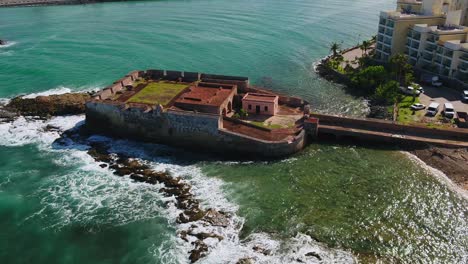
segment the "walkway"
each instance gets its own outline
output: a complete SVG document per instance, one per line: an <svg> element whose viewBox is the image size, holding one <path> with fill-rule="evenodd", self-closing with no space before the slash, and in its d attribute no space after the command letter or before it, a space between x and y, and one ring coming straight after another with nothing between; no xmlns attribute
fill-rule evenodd
<svg viewBox="0 0 468 264"><path fill-rule="evenodd" d="M311 116L319 119L318 134L330 134L339 137L349 137L360 138L365 140L382 141L392 143L403 143L407 142L416 143L424 143L448 147L468 147L468 130L464 129L452 129L448 130L432 129L425 127L410 126L395 124L393 122L371 119L359 119L317 114L312 114Z"/></svg>

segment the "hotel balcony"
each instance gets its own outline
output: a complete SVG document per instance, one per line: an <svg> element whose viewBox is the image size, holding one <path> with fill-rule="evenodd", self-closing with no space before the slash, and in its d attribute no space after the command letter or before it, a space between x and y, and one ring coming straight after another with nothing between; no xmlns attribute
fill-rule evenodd
<svg viewBox="0 0 468 264"><path fill-rule="evenodd" d="M427 45L425 47L425 51L432 53L436 50L436 47L435 46Z"/></svg>
<svg viewBox="0 0 468 264"><path fill-rule="evenodd" d="M466 52L462 52L464 53L460 56L460 60L467 62L468 62L468 53Z"/></svg>
<svg viewBox="0 0 468 264"><path fill-rule="evenodd" d="M464 73L468 73L468 62L464 62L460 63L458 67L459 71L463 72Z"/></svg>

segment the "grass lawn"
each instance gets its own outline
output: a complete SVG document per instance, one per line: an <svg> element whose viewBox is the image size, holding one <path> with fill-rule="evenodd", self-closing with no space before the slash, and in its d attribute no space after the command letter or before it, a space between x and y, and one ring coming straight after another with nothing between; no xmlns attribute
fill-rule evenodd
<svg viewBox="0 0 468 264"><path fill-rule="evenodd" d="M264 122L254 121L250 121L250 123L257 126L266 128L271 129L277 129L284 128L281 125L277 124L265 124Z"/></svg>
<svg viewBox="0 0 468 264"><path fill-rule="evenodd" d="M164 82L149 82L147 86L130 98L127 102L134 103L141 103L155 105L157 104L166 105L178 94L189 85L187 84L180 84Z"/></svg>
<svg viewBox="0 0 468 264"><path fill-rule="evenodd" d="M402 101L398 104L398 116L397 121L403 124L407 124L420 122L423 117L425 113L425 110L414 111L410 108L412 104L419 103L419 99L417 96L413 102L413 96L405 96Z"/></svg>

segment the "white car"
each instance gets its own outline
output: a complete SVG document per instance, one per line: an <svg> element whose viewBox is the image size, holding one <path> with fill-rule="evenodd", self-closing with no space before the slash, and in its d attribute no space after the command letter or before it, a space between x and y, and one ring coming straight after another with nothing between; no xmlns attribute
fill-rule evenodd
<svg viewBox="0 0 468 264"><path fill-rule="evenodd" d="M441 85L444 83L440 82L440 81L438 76L434 76L432 79L432 83L431 81L432 86L437 87L443 86Z"/></svg>
<svg viewBox="0 0 468 264"><path fill-rule="evenodd" d="M410 109L411 107L411 109L416 111L425 109L426 107L425 105L418 103L411 105Z"/></svg>
<svg viewBox="0 0 468 264"><path fill-rule="evenodd" d="M437 115L437 114L439 110L439 105L441 104L437 103L434 102L430 104L427 109L427 115L433 116Z"/></svg>
<svg viewBox="0 0 468 264"><path fill-rule="evenodd" d="M468 102L468 90L464 90L466 91L463 91L462 96L462 101Z"/></svg>
<svg viewBox="0 0 468 264"><path fill-rule="evenodd" d="M417 96L419 96L421 93L421 91L411 86L406 87L408 88L402 87L400 87L400 90L405 94L409 95L413 95L413 94Z"/></svg>
<svg viewBox="0 0 468 264"><path fill-rule="evenodd" d="M446 103L444 104L443 115L447 118L452 119L455 115L455 111L453 105L450 103Z"/></svg>

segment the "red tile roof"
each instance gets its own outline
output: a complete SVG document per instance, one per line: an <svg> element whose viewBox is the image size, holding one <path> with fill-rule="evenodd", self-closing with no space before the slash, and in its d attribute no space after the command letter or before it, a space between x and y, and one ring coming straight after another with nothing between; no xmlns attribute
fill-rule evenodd
<svg viewBox="0 0 468 264"><path fill-rule="evenodd" d="M202 82L198 86L192 85L186 92L182 94L176 99L175 103L181 103L201 105L205 105L220 106L230 95L235 86L232 86L220 84L220 88L212 87L204 87ZM209 86L216 86L213 84L209 84Z"/></svg>
<svg viewBox="0 0 468 264"><path fill-rule="evenodd" d="M254 101L263 102L267 102L274 103L278 96L274 95L263 94L255 93L247 93L243 98L243 100Z"/></svg>

